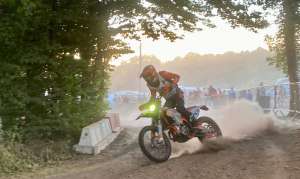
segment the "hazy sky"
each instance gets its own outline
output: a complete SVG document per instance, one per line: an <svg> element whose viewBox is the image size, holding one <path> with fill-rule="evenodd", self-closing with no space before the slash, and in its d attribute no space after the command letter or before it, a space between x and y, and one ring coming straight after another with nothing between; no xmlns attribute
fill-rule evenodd
<svg viewBox="0 0 300 179"><path fill-rule="evenodd" d="M266 48L267 50L267 46L264 40L266 34L273 35L276 33L277 29L276 25L272 25L265 29L261 30L256 33L250 31L244 28L240 28L232 29L229 24L218 19L216 23L217 27L215 28L207 28L201 31L190 33L186 33L184 39L175 41L173 43L166 40L153 41L149 39L142 39L142 55L154 55L163 61L173 60L176 56L185 56L189 52L194 52L202 54L212 53L217 54L223 53L228 51L241 52L239 51L253 50L259 47ZM113 61L114 65L121 61L129 59L131 57L139 55L139 42L130 39L129 44L134 51L135 49L135 53L127 55L124 55L117 59Z"/></svg>

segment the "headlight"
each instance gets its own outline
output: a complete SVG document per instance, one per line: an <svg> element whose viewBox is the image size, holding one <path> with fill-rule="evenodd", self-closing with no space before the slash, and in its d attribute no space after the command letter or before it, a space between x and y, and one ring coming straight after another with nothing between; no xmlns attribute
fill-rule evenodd
<svg viewBox="0 0 300 179"><path fill-rule="evenodd" d="M149 109L151 112L155 111L156 106L153 104L151 105L150 105Z"/></svg>

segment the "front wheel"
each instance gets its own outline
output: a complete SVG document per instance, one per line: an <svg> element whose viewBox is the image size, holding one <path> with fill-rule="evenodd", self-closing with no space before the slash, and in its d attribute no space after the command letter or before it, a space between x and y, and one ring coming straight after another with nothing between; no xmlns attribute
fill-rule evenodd
<svg viewBox="0 0 300 179"><path fill-rule="evenodd" d="M157 128L153 126L146 126L140 131L139 136L139 145L143 153L151 160L155 162L163 162L169 159L169 158L171 154L171 144L167 136L163 132L163 137L161 138L158 137Z"/></svg>
<svg viewBox="0 0 300 179"><path fill-rule="evenodd" d="M216 122L212 119L204 116L199 118L193 123L193 127L200 130L198 131L200 131L198 136L197 136L202 143L205 140L211 139L223 136L220 128Z"/></svg>

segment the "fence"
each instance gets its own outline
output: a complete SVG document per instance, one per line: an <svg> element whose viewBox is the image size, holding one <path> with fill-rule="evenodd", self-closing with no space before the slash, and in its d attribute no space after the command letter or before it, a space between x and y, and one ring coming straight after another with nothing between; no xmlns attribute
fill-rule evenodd
<svg viewBox="0 0 300 179"><path fill-rule="evenodd" d="M279 118L286 118L289 114L289 117L294 118L298 117L300 113L300 111L292 111L290 109L291 90L290 89L292 86L292 92L296 95L300 96L300 83L296 83L292 84L288 83L284 83L284 84L275 85L271 86L260 86L255 88L244 90L239 91L239 97L242 98L246 98L247 100L247 95L249 94L253 96L252 101L254 101L258 103L266 112L272 112ZM290 116L291 112L292 112L293 116Z"/></svg>
<svg viewBox="0 0 300 179"><path fill-rule="evenodd" d="M186 95L187 105L192 105L196 103L199 104L199 103L207 105L216 108L221 107L227 104L236 100L243 99L250 100L248 101L256 102L263 108L265 112L272 112L279 118L285 118L291 113L289 112L293 112L294 116L288 116L294 118L299 117L300 111L291 111L290 108L290 86L289 82L284 84L275 85L267 86L262 85L254 88L239 90L235 90L233 89L220 91L214 95L208 95L204 93L197 93ZM300 82L293 84L300 89ZM297 94L296 87L293 93ZM298 94L300 97L300 91L299 89Z"/></svg>
<svg viewBox="0 0 300 179"><path fill-rule="evenodd" d="M204 104L213 108L218 108L226 105L236 100L241 99L245 99L251 101L256 102L267 112L273 112L277 117L282 118L286 118L291 111L290 108L290 83L279 83L281 84L267 86L260 84L262 85L252 88L244 89L240 90L230 89L214 89L215 93L211 93L208 88L195 88L192 90L188 90L184 91L185 101L185 105L187 106ZM126 100L122 100L113 107L115 109L121 109L121 107L125 105L127 110L127 106L133 106L135 107L144 102L146 102L148 98L146 94L143 98L137 99L136 97L132 97L132 95L126 95L122 97ZM294 86L300 88L300 83L295 83ZM294 111L295 117L300 113L299 111ZM293 117L294 116L288 116Z"/></svg>

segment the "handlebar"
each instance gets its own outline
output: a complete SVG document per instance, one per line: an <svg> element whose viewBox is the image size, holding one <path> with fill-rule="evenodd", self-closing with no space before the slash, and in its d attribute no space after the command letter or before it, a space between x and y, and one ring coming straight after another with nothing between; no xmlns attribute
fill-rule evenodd
<svg viewBox="0 0 300 179"><path fill-rule="evenodd" d="M137 120L141 118L141 115L140 115L134 120Z"/></svg>

